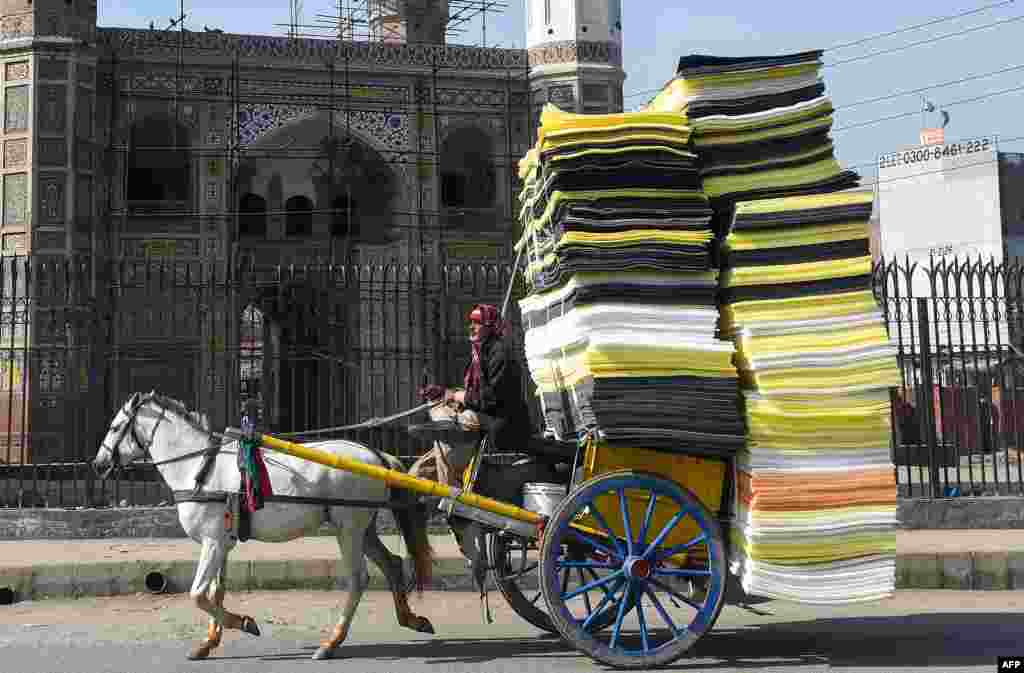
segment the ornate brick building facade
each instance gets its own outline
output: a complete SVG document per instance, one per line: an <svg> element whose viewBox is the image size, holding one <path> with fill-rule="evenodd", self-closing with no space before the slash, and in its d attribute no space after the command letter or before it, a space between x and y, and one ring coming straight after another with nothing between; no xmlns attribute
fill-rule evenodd
<svg viewBox="0 0 1024 673"><path fill-rule="evenodd" d="M105 315L108 327L46 332L35 313L2 334L3 371L17 373L21 386L0 384L0 405L25 407L7 418L8 460L50 459L71 453L64 407L81 401L110 406L132 391L159 387L226 421L234 416L247 337L260 348L259 362L248 364L263 380L260 392L275 418L289 416L292 426L339 413L325 401L314 417L289 412L280 364L294 344L288 316L267 316L258 303L283 290L264 278L259 292L199 292L188 278L232 277L233 269L329 263L363 271L395 264L421 281L385 300L359 279L316 289L321 311L345 337L322 348L324 356L349 365L397 333L404 350L422 352L454 330L453 342L461 339L457 309L471 298L448 293L445 269L461 261L505 263L514 222L517 162L533 141L535 115L546 100L583 112L622 110L621 23L618 0L529 0L527 50L499 49L442 44L447 2L426 3L429 22L401 29L388 40L363 42L202 32L98 28L95 0L1 0L0 32L3 120L0 248L6 256L75 260L78 310ZM395 381L393 400L374 399L349 411L353 416L403 405L420 375L412 365L407 371L375 370L342 385L334 375L321 375L316 385L372 386L375 375ZM130 271L137 263L161 266L171 286L155 289ZM403 324L389 327L373 317L391 307L403 312ZM88 346L88 359L73 364L52 354ZM31 295L32 311L58 303ZM15 438L29 430L33 455Z"/></svg>

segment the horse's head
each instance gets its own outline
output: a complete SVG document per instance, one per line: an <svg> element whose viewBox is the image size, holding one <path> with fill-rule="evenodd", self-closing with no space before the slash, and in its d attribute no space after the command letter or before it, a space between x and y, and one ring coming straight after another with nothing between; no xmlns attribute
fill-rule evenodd
<svg viewBox="0 0 1024 673"><path fill-rule="evenodd" d="M139 436L137 426L140 414L145 406L155 397L155 391L145 395L136 392L116 414L101 444L93 463L93 469L104 478L114 471L124 467L147 455L147 446Z"/></svg>

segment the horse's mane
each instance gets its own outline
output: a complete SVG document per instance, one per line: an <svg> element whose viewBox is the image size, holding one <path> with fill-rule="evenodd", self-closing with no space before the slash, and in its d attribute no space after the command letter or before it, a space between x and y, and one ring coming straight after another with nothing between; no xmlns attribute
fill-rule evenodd
<svg viewBox="0 0 1024 673"><path fill-rule="evenodd" d="M206 431L210 431L210 423L207 416L197 411L190 410L186 404L174 398L152 391L150 395L164 406L181 415L182 417Z"/></svg>

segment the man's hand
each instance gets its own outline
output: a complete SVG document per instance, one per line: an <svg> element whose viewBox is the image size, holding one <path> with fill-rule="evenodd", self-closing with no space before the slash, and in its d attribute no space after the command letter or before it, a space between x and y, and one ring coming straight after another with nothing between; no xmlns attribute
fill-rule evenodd
<svg viewBox="0 0 1024 673"><path fill-rule="evenodd" d="M439 385L434 384L430 385L424 386L417 391L421 398L427 401L434 401L441 400L446 394L446 389Z"/></svg>
<svg viewBox="0 0 1024 673"><path fill-rule="evenodd" d="M446 404L459 408L460 407L464 407L465 403L465 391L463 390L447 389L445 396L445 400Z"/></svg>

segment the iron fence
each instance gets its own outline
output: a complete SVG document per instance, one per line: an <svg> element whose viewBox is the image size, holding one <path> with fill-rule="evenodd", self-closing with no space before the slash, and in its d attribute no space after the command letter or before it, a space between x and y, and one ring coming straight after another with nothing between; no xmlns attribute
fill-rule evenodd
<svg viewBox="0 0 1024 673"><path fill-rule="evenodd" d="M891 340L897 348L902 384L892 392L894 439L892 450L900 492L905 497L937 498L962 496L1021 495L1024 491L1021 457L1024 446L1024 361L1019 350L1024 322L1021 288L1024 283L1024 269L1019 260L1003 262L993 259L933 259L918 261L882 259L875 267L875 292L884 312Z"/></svg>
<svg viewBox="0 0 1024 673"><path fill-rule="evenodd" d="M134 392L156 389L207 415L213 428L237 425L243 399L258 399L268 431L282 433L353 423L416 406L416 388L425 383L457 383L470 356L463 322L466 311L477 301L501 302L511 271L507 264L418 264L259 266L250 259L227 264L155 259L94 264L88 259L36 256L0 257L0 507L63 507L160 504L171 498L153 468L143 465L102 483L88 467L116 409ZM892 390L894 439L891 452L902 497L930 497L1024 494L1024 357L1018 349L1024 329L1024 267L1018 262L934 260L923 264L905 260L882 260L874 268L875 289L902 372L901 385ZM393 453L410 462L426 448L399 425L344 435Z"/></svg>
<svg viewBox="0 0 1024 673"><path fill-rule="evenodd" d="M415 390L425 383L457 384L469 357L464 315L475 301L501 302L512 270L505 264L256 266L250 259L234 264L153 260L111 263L92 268L87 261L37 256L0 258L0 507L61 507L159 504L171 498L154 470L144 464L104 483L97 480L88 467L115 412L134 392L160 391L207 415L213 428L238 425L243 400L258 399L265 428L279 434L349 424L403 410L420 403ZM410 462L427 448L399 424L343 435L388 451Z"/></svg>

